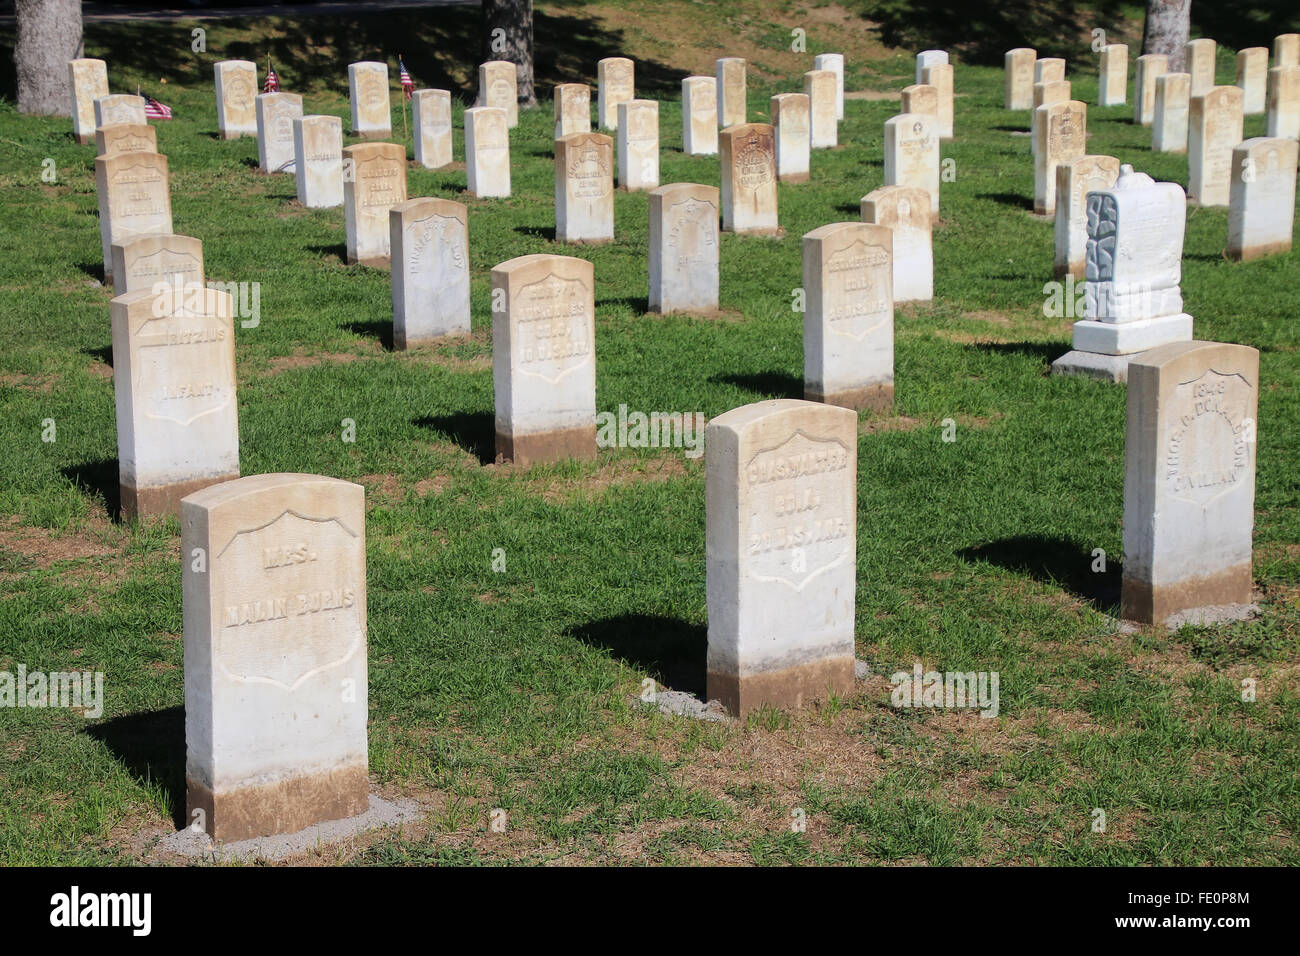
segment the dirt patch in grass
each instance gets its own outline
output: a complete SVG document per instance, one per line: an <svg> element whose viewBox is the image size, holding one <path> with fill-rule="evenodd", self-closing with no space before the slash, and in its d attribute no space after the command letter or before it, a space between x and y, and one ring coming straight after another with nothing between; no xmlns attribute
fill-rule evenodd
<svg viewBox="0 0 1300 956"><path fill-rule="evenodd" d="M268 377L288 371L314 367L325 364L346 364L361 359L376 357L382 352L382 346L375 342L371 348L363 352L319 352L309 354L297 351L285 356L281 356L270 359L267 370L263 374Z"/></svg>
<svg viewBox="0 0 1300 956"><path fill-rule="evenodd" d="M681 453L674 450L649 458L625 457L601 466L596 471L575 479L550 476L525 478L525 487L552 504L561 504L575 497L599 497L613 488L639 483L670 481L702 467L703 458L696 459L693 465ZM515 470L512 464L500 463L486 466L490 469Z"/></svg>
<svg viewBox="0 0 1300 956"><path fill-rule="evenodd" d="M903 432L912 431L922 427L925 423L920 419L903 416L892 416L864 419L859 426L859 434L869 434L898 431Z"/></svg>
<svg viewBox="0 0 1300 956"><path fill-rule="evenodd" d="M54 380L51 376L35 375L28 375L20 373L0 373L0 385L15 387L24 391L43 394L52 394L54 386Z"/></svg>
<svg viewBox="0 0 1300 956"><path fill-rule="evenodd" d="M31 559L40 569L47 569L62 561L77 561L88 558L118 554L118 548L104 540L113 534L106 520L98 522L93 521L81 529L60 534L48 529L20 525L18 516L11 516L0 528L0 547Z"/></svg>

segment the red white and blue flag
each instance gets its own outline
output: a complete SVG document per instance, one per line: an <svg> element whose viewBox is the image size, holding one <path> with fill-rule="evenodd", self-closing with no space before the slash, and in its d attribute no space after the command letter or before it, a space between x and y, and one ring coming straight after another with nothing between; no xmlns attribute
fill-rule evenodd
<svg viewBox="0 0 1300 956"><path fill-rule="evenodd" d="M280 92L280 85L278 76L273 68L270 57L268 55L268 69L264 85L263 93Z"/></svg>
<svg viewBox="0 0 1300 956"><path fill-rule="evenodd" d="M171 108L157 100L151 96L142 93L141 95L145 101L145 109L144 111L146 118L160 119L169 120L173 118L173 112Z"/></svg>
<svg viewBox="0 0 1300 956"><path fill-rule="evenodd" d="M410 100L415 87L412 79L401 57L399 56L400 83L406 99Z"/></svg>

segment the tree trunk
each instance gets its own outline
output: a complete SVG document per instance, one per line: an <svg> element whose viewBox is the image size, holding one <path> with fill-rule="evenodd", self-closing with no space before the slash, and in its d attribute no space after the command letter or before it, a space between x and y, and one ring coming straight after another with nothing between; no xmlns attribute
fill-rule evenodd
<svg viewBox="0 0 1300 956"><path fill-rule="evenodd" d="M17 78L17 108L20 113L71 116L73 107L68 61L80 57L82 49L82 17L80 0L16 0L17 38L14 53Z"/></svg>
<svg viewBox="0 0 1300 956"><path fill-rule="evenodd" d="M1191 0L1147 0L1147 5L1142 50L1142 54L1165 54L1168 58L1168 73L1185 72L1185 47L1189 38Z"/></svg>
<svg viewBox="0 0 1300 956"><path fill-rule="evenodd" d="M482 0L484 60L506 60L516 64L518 101L522 106L536 106L533 70L533 0Z"/></svg>

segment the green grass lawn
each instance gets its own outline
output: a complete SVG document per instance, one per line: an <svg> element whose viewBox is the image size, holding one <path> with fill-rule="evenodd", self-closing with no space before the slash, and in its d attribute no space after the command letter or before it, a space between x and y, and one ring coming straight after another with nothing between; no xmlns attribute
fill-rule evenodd
<svg viewBox="0 0 1300 956"><path fill-rule="evenodd" d="M113 91L144 88L176 109L176 120L155 124L171 169L175 231L203 239L209 280L261 282L261 325L236 330L242 473L313 472L367 486L371 771L379 792L422 801L424 823L360 838L297 862L1297 864L1300 605L1300 252L1239 265L1225 261L1226 209L1189 209L1182 291L1198 337L1261 349L1255 575L1263 618L1213 629L1117 631L1125 389L1047 375L1049 361L1068 350L1070 319L1043 316L1044 283L1052 279L1052 223L1033 217L1028 115L1003 111L1000 69L958 64L957 139L941 151L956 163L935 236L935 301L896 311L896 415L863 417L859 443L857 652L872 668L854 695L796 713L766 711L729 725L666 718L635 700L646 675L676 689L702 690L705 637L704 464L675 450L603 450L598 460L528 470L488 464L493 412L488 270L500 261L536 251L578 255L595 263L597 408L721 413L749 401L802 395L802 318L790 305L801 280L800 236L828 222L857 219L859 198L882 183L882 127L897 101L851 97L836 150L814 152L811 184L780 187L782 239L722 237L720 320L647 316L647 196L616 195L616 242L596 248L554 244L551 102L523 112L512 136L512 198L467 199L463 170L408 169L410 196L445 196L469 204L474 335L421 352L392 352L389 274L343 264L343 209L303 210L290 177L258 175L254 140L217 141L210 63L228 56L275 57L287 89L305 93L307 111L346 115L346 62L403 53L419 84L453 88L458 161L475 54L470 9L348 21L267 19L208 25L208 53L189 53L190 24L89 26L85 54L108 58ZM98 721L57 710L0 710L0 863L126 863L148 858L185 810L179 523L119 521L108 292L101 284L92 148L74 144L69 119L20 117L6 100L0 119L0 670L103 670L108 702ZM644 94L660 99L662 182L720 183L717 160L682 155L678 80L701 68L699 48L678 62L664 36L616 35L582 5L539 8L539 83L594 78L596 58L624 49L645 64ZM740 53L760 50L749 84L749 118L766 120L770 94L798 89L816 51L847 49L850 90L895 91L912 80L911 53L869 49L823 8L812 9L807 56L780 51L798 4L732 20ZM1001 715L891 708L887 675L920 661L927 669L1000 672ZM1089 107L1089 148L1186 186L1186 157L1154 154L1128 108ZM1072 65L1075 98L1096 103L1096 75L1084 45ZM498 806L510 814L506 833L488 833L487 814ZM1242 679L1258 680L1258 700L1241 702ZM1221 50L1220 82L1231 82L1231 51ZM1095 548L1109 555L1106 573L1091 572ZM1264 135L1264 117L1247 118L1246 136ZM57 183L40 180L45 158L54 159ZM1106 811L1106 831L1092 832L1094 807ZM943 420L956 421L956 442L942 441Z"/></svg>

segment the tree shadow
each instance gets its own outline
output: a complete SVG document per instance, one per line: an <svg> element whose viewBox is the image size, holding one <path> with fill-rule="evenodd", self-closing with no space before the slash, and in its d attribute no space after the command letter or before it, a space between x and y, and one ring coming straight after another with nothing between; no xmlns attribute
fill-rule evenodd
<svg viewBox="0 0 1300 956"><path fill-rule="evenodd" d="M751 392L763 399L780 399L785 398L802 399L804 395L804 383L801 377L778 371L768 371L756 373L728 373L711 376L708 382L734 385Z"/></svg>
<svg viewBox="0 0 1300 956"><path fill-rule="evenodd" d="M647 296L625 296L602 299L596 301L596 306L626 306L637 316L649 314L649 304Z"/></svg>
<svg viewBox="0 0 1300 956"><path fill-rule="evenodd" d="M341 262L346 264L347 252L346 242L337 244L323 245L311 244L306 247L308 251L318 253L326 257L335 257Z"/></svg>
<svg viewBox="0 0 1300 956"><path fill-rule="evenodd" d="M467 452L476 456L483 465L492 464L496 460L495 437L495 415L488 412L458 412L447 415L425 416L413 419L412 423L419 427L441 433Z"/></svg>
<svg viewBox="0 0 1300 956"><path fill-rule="evenodd" d="M836 206L836 210L847 215L861 216L861 203L841 203Z"/></svg>
<svg viewBox="0 0 1300 956"><path fill-rule="evenodd" d="M1012 193L978 193L975 198L990 200L1006 206L1030 212L1034 210L1034 198Z"/></svg>
<svg viewBox="0 0 1300 956"><path fill-rule="evenodd" d="M354 334L369 337L376 339L384 350L390 352L394 350L394 332L392 320L373 320L373 321L345 323L341 328Z"/></svg>
<svg viewBox="0 0 1300 956"><path fill-rule="evenodd" d="M122 519L119 465L119 460L115 457L102 459L65 467L60 470L64 477L72 481L79 491L88 497L102 499L109 520L115 524L120 524Z"/></svg>
<svg viewBox="0 0 1300 956"><path fill-rule="evenodd" d="M105 280L104 265L102 261L83 261L75 264L76 268L90 278L95 280L103 287L109 288L110 293L112 290L111 285L105 286Z"/></svg>
<svg viewBox="0 0 1300 956"><path fill-rule="evenodd" d="M184 707L179 706L113 718L86 728L85 733L104 744L118 761L143 785L160 785L167 798L173 822L179 830L187 825L186 815L185 768L186 752Z"/></svg>
<svg viewBox="0 0 1300 956"><path fill-rule="evenodd" d="M653 677L663 685L673 690L694 694L702 700L706 699L706 676L707 630L705 626L662 615L620 614L570 629L567 634L591 646L605 651L634 669Z"/></svg>
<svg viewBox="0 0 1300 956"><path fill-rule="evenodd" d="M1115 611L1119 604L1122 576L1122 561L1106 556L1105 571L1093 572L1092 567L1095 561L1092 549L1064 537L1039 534L1030 534L1005 538L974 547L960 549L956 555L967 562L983 562L1027 575L1037 580L1059 586L1092 605L1096 610L1107 613Z"/></svg>
<svg viewBox="0 0 1300 956"><path fill-rule="evenodd" d="M992 130L1005 132L1018 133L1028 133L1032 130L1022 125L996 125L991 127Z"/></svg>

